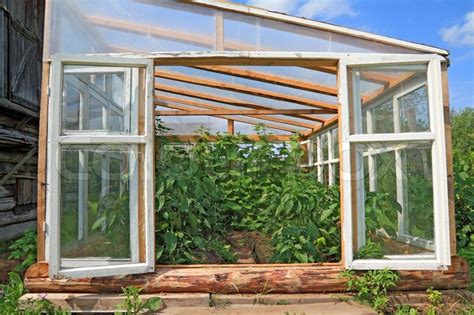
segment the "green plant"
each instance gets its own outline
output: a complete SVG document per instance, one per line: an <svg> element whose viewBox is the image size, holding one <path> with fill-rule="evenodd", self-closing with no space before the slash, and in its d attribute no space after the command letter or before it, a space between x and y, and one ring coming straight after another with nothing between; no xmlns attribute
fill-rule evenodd
<svg viewBox="0 0 474 315"><path fill-rule="evenodd" d="M305 263L310 263L320 261L322 260L321 256L318 251L316 244L319 234L317 228L314 224L310 223L307 227L303 228L297 227L285 227L280 231L276 233L272 242L275 248L275 252L271 259L271 262L292 263L292 262Z"/></svg>
<svg viewBox="0 0 474 315"><path fill-rule="evenodd" d="M417 309L410 305L402 304L404 305L398 305L394 313L396 315L418 315L419 313L419 311Z"/></svg>
<svg viewBox="0 0 474 315"><path fill-rule="evenodd" d="M373 242L371 239L368 239L366 243L366 244L359 248L359 249L355 254L355 259L365 259L369 258L374 259L380 259L384 258L385 252L383 246L378 243Z"/></svg>
<svg viewBox="0 0 474 315"><path fill-rule="evenodd" d="M340 276L347 279L346 286L348 291L356 291L356 299L360 301L368 304L377 311L382 312L387 309L389 301L387 294L387 290L392 287L395 287L399 279L398 273L387 269L380 270L370 270L366 272L361 276L356 275L355 271L348 270L344 271Z"/></svg>
<svg viewBox="0 0 474 315"><path fill-rule="evenodd" d="M127 286L129 287L122 288L124 299L124 301L117 306L124 309L127 315L132 314L138 314L150 311L156 311L163 307L163 300L159 297L151 297L145 302L141 299L140 295L141 289L131 286ZM119 314L122 312L116 312Z"/></svg>
<svg viewBox="0 0 474 315"><path fill-rule="evenodd" d="M365 206L366 212L366 222L367 232L369 236L374 237L376 234L376 230L382 228L389 236L394 237L396 236L397 226L397 214L401 212L401 206L391 194L380 192L368 192L366 198Z"/></svg>
<svg viewBox="0 0 474 315"><path fill-rule="evenodd" d="M7 284L3 285L0 285L0 309L7 314L15 314L19 309L19 300L21 296L25 293L23 282L21 278L16 272L11 272L8 274L9 278Z"/></svg>
<svg viewBox="0 0 474 315"><path fill-rule="evenodd" d="M15 260L21 260L21 263L14 268L14 272L23 272L36 261L36 244L37 244L35 231L26 231L23 236L15 241L9 246L10 254L8 259Z"/></svg>

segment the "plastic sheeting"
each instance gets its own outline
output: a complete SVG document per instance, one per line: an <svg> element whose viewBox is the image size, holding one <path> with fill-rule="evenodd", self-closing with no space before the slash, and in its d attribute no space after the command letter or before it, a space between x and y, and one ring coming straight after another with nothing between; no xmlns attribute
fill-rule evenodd
<svg viewBox="0 0 474 315"><path fill-rule="evenodd" d="M132 52L206 51L218 50L216 46L216 15L222 15L224 20L224 50L251 51L301 51L324 52L368 52L391 53L416 53L416 51L353 37L253 16L223 11L199 5L167 0L51 0L51 19L46 42L48 49L45 56L50 56L56 53L105 53Z"/></svg>

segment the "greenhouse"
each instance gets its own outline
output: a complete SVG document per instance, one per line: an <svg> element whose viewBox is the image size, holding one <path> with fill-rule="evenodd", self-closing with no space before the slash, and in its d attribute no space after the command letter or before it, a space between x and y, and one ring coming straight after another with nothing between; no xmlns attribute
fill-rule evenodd
<svg viewBox="0 0 474 315"><path fill-rule="evenodd" d="M133 283L147 292L253 293L266 288L275 293L340 292L346 281L338 276L343 269L362 270L383 269L400 270L400 290L465 288L469 271L456 254L447 72L449 61L446 50L229 2L208 0L176 1L135 0L79 1L48 0L46 12L39 150L38 231L38 262L28 270L25 282L30 292L84 293L121 292L121 288Z"/></svg>

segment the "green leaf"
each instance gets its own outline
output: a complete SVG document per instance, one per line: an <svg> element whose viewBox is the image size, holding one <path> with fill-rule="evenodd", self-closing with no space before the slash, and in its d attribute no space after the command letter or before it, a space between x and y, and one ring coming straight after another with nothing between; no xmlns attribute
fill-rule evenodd
<svg viewBox="0 0 474 315"><path fill-rule="evenodd" d="M148 299L143 305L144 308L150 311L155 311L159 309L163 306L163 300L159 297L152 297Z"/></svg>
<svg viewBox="0 0 474 315"><path fill-rule="evenodd" d="M158 246L156 249L156 260L159 260L161 257L163 253L164 249L164 247L162 246Z"/></svg>
<svg viewBox="0 0 474 315"><path fill-rule="evenodd" d="M92 230L95 230L102 226L103 222L106 220L106 216L103 216L101 217L95 221L92 227Z"/></svg>
<svg viewBox="0 0 474 315"><path fill-rule="evenodd" d="M177 244L177 237L173 234L169 232L166 232L163 237L164 237L165 243L167 250L170 254L174 252L176 248Z"/></svg>
<svg viewBox="0 0 474 315"><path fill-rule="evenodd" d="M331 209L327 209L323 211L322 211L321 215L320 220L323 221L326 219L332 214L333 210Z"/></svg>

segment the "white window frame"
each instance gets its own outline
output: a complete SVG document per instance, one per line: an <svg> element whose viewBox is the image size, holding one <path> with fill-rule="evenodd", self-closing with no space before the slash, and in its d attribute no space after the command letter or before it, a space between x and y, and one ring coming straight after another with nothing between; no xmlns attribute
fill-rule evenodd
<svg viewBox="0 0 474 315"><path fill-rule="evenodd" d="M154 118L153 108L154 78L154 64L153 59L73 55L65 55L59 54L52 57L48 118L49 122L48 127L47 174L46 205L46 256L49 262L49 277L89 277L119 275L152 272L155 266L154 251ZM138 262L138 212L131 214L132 219L129 225L137 227L131 234L131 248L136 247L136 251L132 250L130 259L125 262L119 259L63 259L71 268L61 268L60 237L60 185L61 145L67 144L121 144L133 146L140 145L144 146L143 186L145 242L145 262ZM132 122L130 136L119 132L110 132L99 130L69 130L62 135L62 94L64 69L65 65L108 67L114 67L116 71L121 71L125 68L132 69L141 68L145 69L145 94L143 107L144 113L144 135L138 135L138 131ZM131 96L135 99L125 103L136 105L127 110L138 119L138 97L133 90L139 85L132 87ZM130 167L137 165L136 157L131 153ZM134 187L140 183L129 183ZM138 207L131 207L131 213L135 209Z"/></svg>
<svg viewBox="0 0 474 315"><path fill-rule="evenodd" d="M351 269L377 269L388 268L396 270L445 270L451 262L449 240L449 209L448 200L445 137L441 74L441 62L446 60L442 57L437 55L412 55L394 56L388 55L382 56L368 55L363 57L357 56L339 59L338 76L341 110L342 154L343 179L345 188L343 197L344 209L343 237L344 247L345 267ZM390 257L392 259L352 259L356 248L352 237L353 233L358 233L358 246L362 245L359 241L365 237L365 212L359 208L357 212L358 231L353 231L352 200L352 188L353 184L351 176L351 145L366 142L412 141L414 140L426 140L432 142L434 226L435 237L435 257L419 257L399 255ZM350 134L350 120L354 118L349 116L351 103L349 95L348 67L354 67L419 64L423 63L428 64L427 71L428 102L430 119L430 131L426 132L395 134ZM360 167L357 167L362 161L356 161L356 181L361 180ZM357 100L357 95L353 95Z"/></svg>
<svg viewBox="0 0 474 315"><path fill-rule="evenodd" d="M336 146L334 144L339 142L335 134L334 136L334 131L338 131L338 125L328 128L312 136L307 140L301 141L299 145L306 145L308 153L308 163L299 165L300 167L307 168L315 167L316 171L317 179L320 183L325 184L324 172L323 168L326 167L328 168L327 172L328 176L327 181L327 185L331 186L337 184L337 177L335 172L336 166L339 162L339 156L335 150ZM325 160L323 156L322 139L323 135L327 137L326 150L327 148L328 155ZM316 156L314 156L314 147L316 144Z"/></svg>

